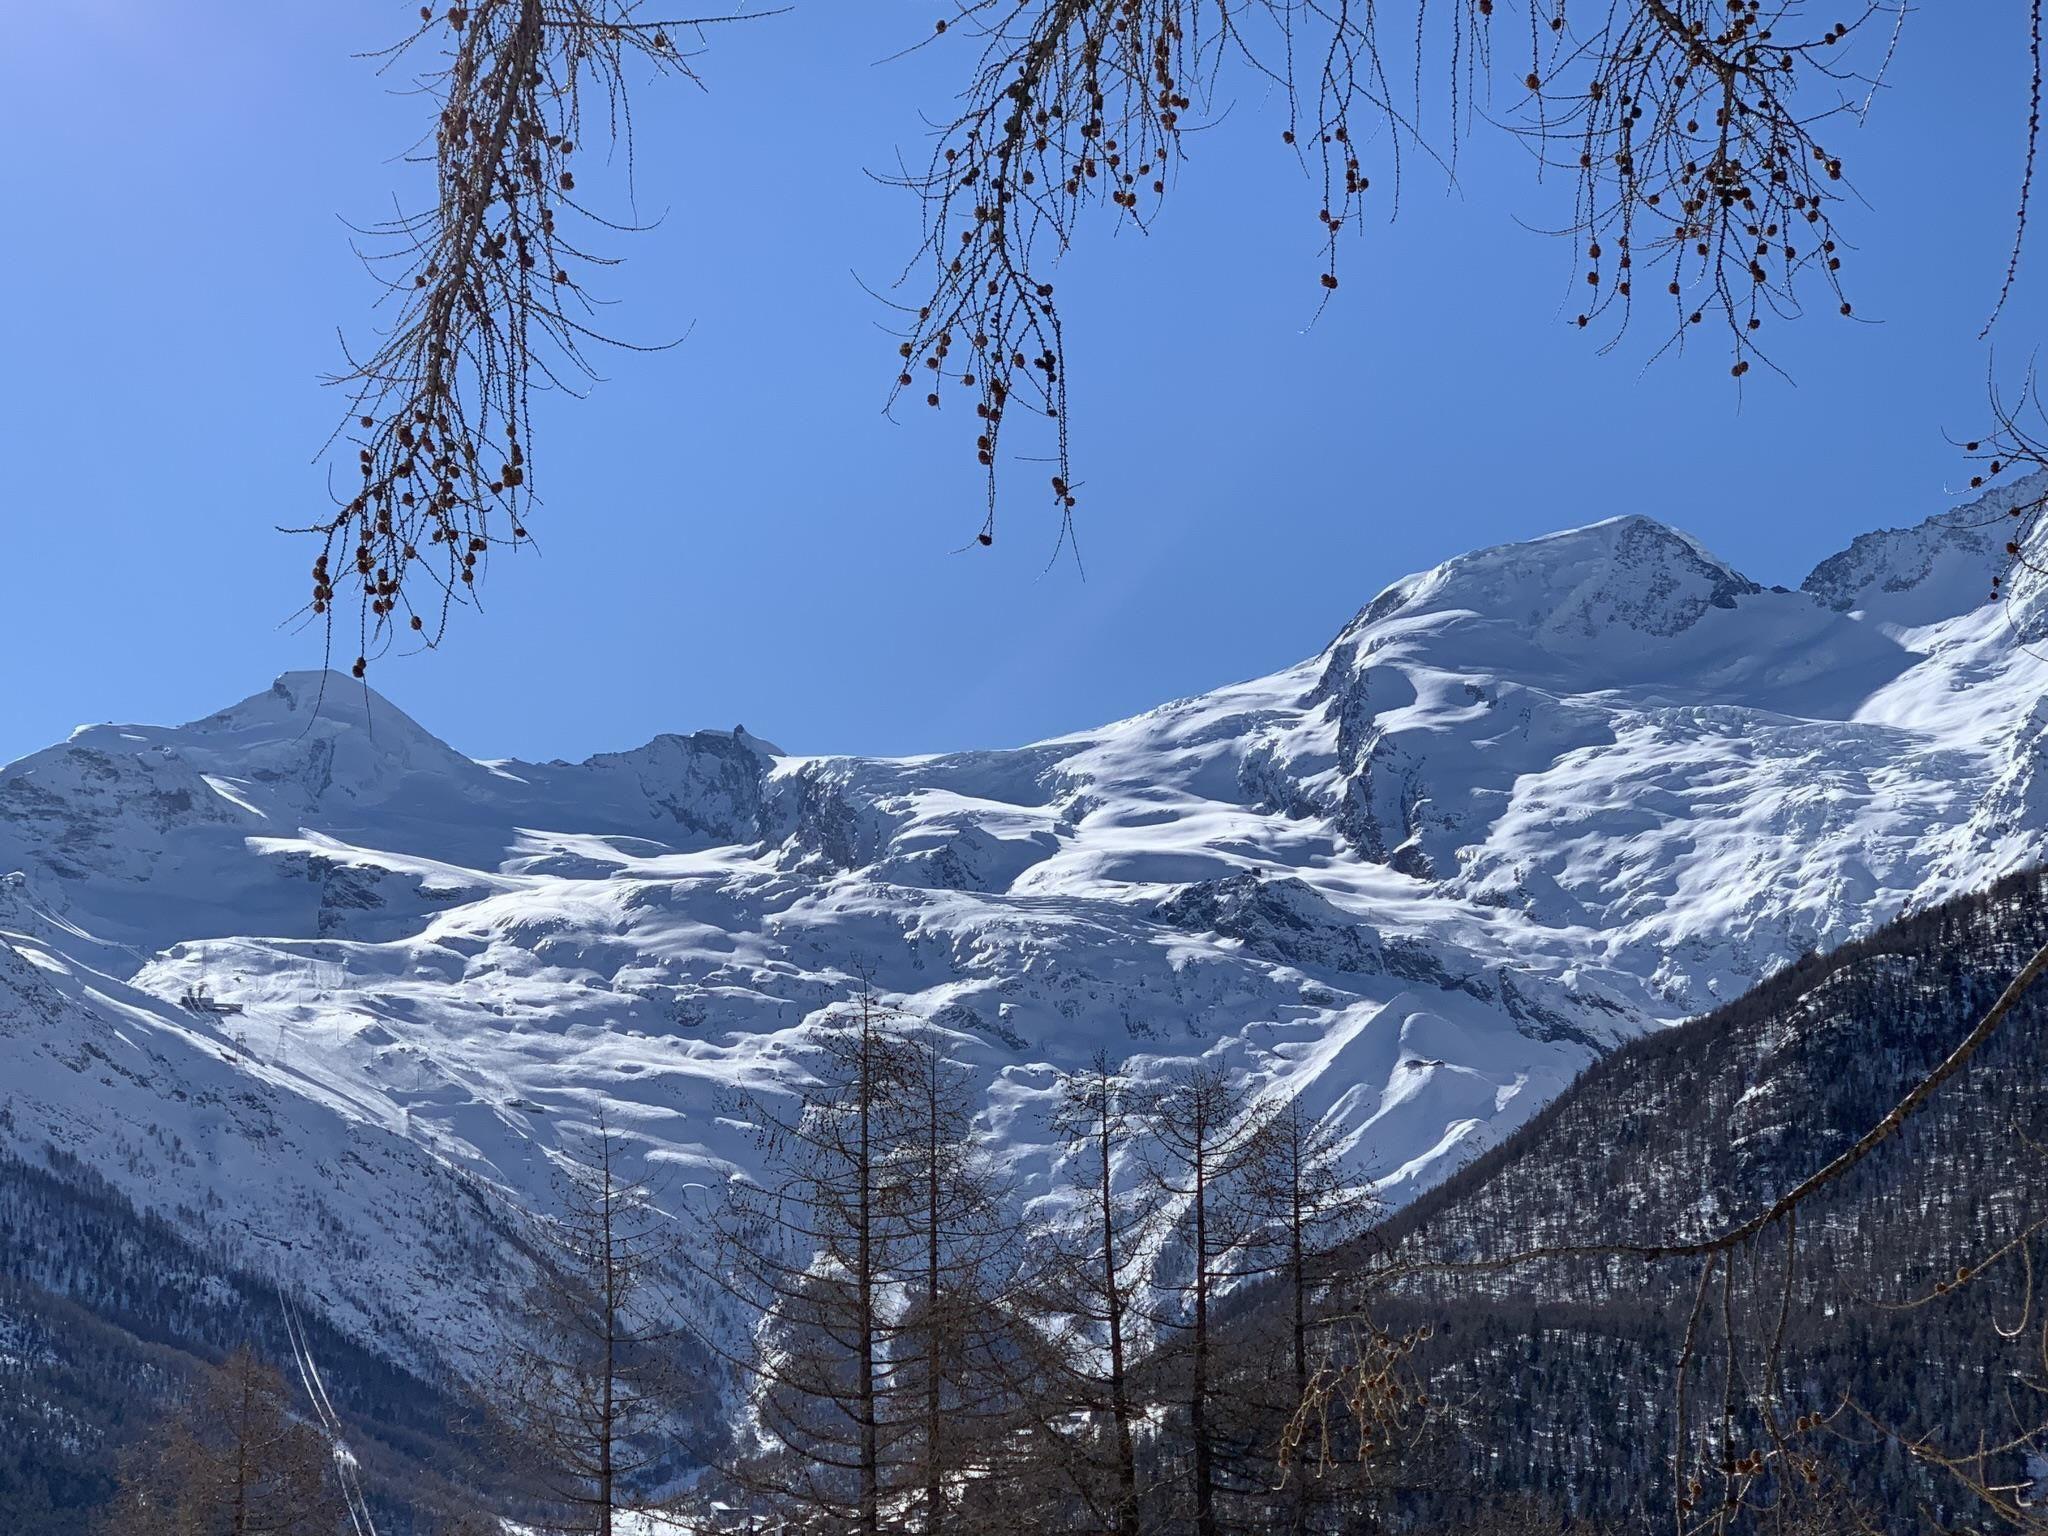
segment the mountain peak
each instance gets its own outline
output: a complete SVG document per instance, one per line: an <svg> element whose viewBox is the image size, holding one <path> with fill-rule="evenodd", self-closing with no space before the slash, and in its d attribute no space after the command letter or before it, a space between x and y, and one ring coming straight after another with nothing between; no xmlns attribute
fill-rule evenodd
<svg viewBox="0 0 2048 1536"><path fill-rule="evenodd" d="M381 799L410 775L425 773L450 782L462 782L482 770L362 682L332 671L298 671L281 674L270 687L213 714L177 727L101 726L78 733L70 744L120 756L159 755L178 760L203 773L251 774L273 784L300 784L311 805L333 794L347 800Z"/></svg>
<svg viewBox="0 0 2048 1536"><path fill-rule="evenodd" d="M295 719L303 725L317 719L339 726L373 727L378 718L403 718L390 702L363 683L333 669L288 671L277 676L269 687L190 725L202 729L264 719Z"/></svg>
<svg viewBox="0 0 2048 1536"><path fill-rule="evenodd" d="M206 737L210 746L225 736L242 748L272 743L363 738L381 756L406 759L467 761L379 693L361 681L332 670L309 670L281 673L269 688L181 728L177 734Z"/></svg>
<svg viewBox="0 0 2048 1536"><path fill-rule="evenodd" d="M1711 608L1731 609L1739 598L1762 590L1689 535L1643 514L1625 514L1569 530L1460 555L1387 588L1352 622L1351 631L1402 617L1460 613L1513 624L1546 650L1570 653L1606 644L1617 630L1664 638L1687 630Z"/></svg>
<svg viewBox="0 0 2048 1536"><path fill-rule="evenodd" d="M2041 472L1990 490L1969 503L1905 527L1878 530L1857 536L1848 547L1818 563L1800 587L1828 607L1886 624L1916 627L1958 617L1988 603L1991 578L2006 565L2005 543L2013 537L2011 512L2048 494L2048 471Z"/></svg>
<svg viewBox="0 0 2048 1536"><path fill-rule="evenodd" d="M1607 1043L1705 1009L1800 955L2039 859L2048 671L1990 624L1981 644L1916 649L1812 594L1760 590L1684 534L1639 514L1460 557L1391 587L1329 656L1033 748L910 758L770 758L741 730L676 735L583 763L470 763L354 679L302 672L190 726L102 726L1 772L0 911L0 1145L56 1148L208 1245L251 1236L266 1273L453 1371L494 1342L504 1243L448 1220L479 1211L518 1234L549 1210L547 1169L596 1107L612 1107L639 1155L702 1188L760 1175L759 1146L729 1106L735 1092L802 1096L821 1021L864 993L956 1041L993 1154L1033 1181L1058 1165L1047 1075L1112 1051L1142 1083L1202 1062L1325 1116L1355 1180L1400 1201L1530 1117ZM265 1233L320 1234L282 1250Z"/></svg>

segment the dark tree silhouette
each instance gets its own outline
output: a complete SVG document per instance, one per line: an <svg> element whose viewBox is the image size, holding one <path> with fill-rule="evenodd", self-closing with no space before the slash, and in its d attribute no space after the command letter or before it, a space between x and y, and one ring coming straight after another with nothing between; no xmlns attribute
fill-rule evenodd
<svg viewBox="0 0 2048 1536"><path fill-rule="evenodd" d="M1249 1216L1248 1254L1239 1274L1265 1283L1263 1308L1274 1323L1240 1328L1240 1397L1248 1424L1242 1453L1254 1482L1281 1492L1289 1532L1307 1530L1313 1495L1335 1495L1337 1459L1327 1448L1328 1425L1322 1425L1316 1448L1301 1448L1299 1415L1318 1390L1317 1372L1332 1352L1311 1348L1328 1292L1367 1233L1386 1211L1371 1189L1360 1185L1347 1165L1344 1138L1293 1096L1262 1111L1246 1171L1244 1196ZM1261 1335L1285 1341L1278 1360L1262 1345ZM1360 1359L1353 1334L1346 1359ZM1392 1435L1375 1442L1381 1451L1392 1448Z"/></svg>
<svg viewBox="0 0 2048 1536"><path fill-rule="evenodd" d="M1263 1127L1241 1089L1221 1067L1203 1064L1176 1068L1142 1093L1149 1171L1160 1198L1170 1206L1185 1259L1180 1280L1160 1287L1163 1303L1152 1321L1172 1338L1172 1360L1183 1376L1192 1523L1196 1536L1217 1536L1222 1528L1218 1507L1219 1476L1215 1304L1234 1257L1252 1233L1237 1187L1253 1163Z"/></svg>
<svg viewBox="0 0 2048 1536"><path fill-rule="evenodd" d="M951 1055L949 1037L925 1026L907 1033L904 1044L908 1067L900 1159L905 1177L907 1305L894 1327L891 1352L898 1360L891 1384L907 1404L898 1438L907 1481L919 1487L921 1536L955 1530L954 1504L966 1479L986 1477L997 1427L1013 1420L1015 1370L1009 1367L1009 1291L1018 1262L1014 1191L982 1151L973 1128L978 1101L971 1076Z"/></svg>

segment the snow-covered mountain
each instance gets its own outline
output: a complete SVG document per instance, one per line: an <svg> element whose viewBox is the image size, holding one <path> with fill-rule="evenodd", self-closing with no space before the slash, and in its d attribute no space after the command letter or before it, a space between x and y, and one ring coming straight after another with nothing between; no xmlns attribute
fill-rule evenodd
<svg viewBox="0 0 2048 1536"><path fill-rule="evenodd" d="M1679 532L1639 515L1460 557L1387 588L1309 662L1092 731L1016 749L905 759L800 757L739 730L668 737L581 763L474 762L348 679L300 674L184 727L93 726L0 772L0 1147L70 1153L133 1197L294 1284L337 1323L407 1359L434 1360L484 1331L516 1257L521 1213L547 1201L549 1155L600 1107L682 1186L718 1183L751 1152L732 1095L801 1081L805 1027L863 986L953 1032L986 1081L986 1127L1029 1187L1050 1172L1042 1120L1055 1072L1106 1048L1142 1072L1205 1055L1342 1123L1359 1169L1400 1201L1515 1128L1606 1046L1725 1001L1788 960L2040 858L2048 671L1986 594L2006 536L2001 496L1913 529L1865 535L1793 590L1758 587Z"/></svg>

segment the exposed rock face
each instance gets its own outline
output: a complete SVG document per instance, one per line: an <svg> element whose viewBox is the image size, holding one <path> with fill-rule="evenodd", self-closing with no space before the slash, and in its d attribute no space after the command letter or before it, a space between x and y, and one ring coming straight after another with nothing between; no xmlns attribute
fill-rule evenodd
<svg viewBox="0 0 2048 1536"><path fill-rule="evenodd" d="M1334 906L1301 880L1293 878L1267 880L1255 871L1190 885L1155 908L1155 915L1178 928L1238 940L1248 952L1282 964L1363 975L1380 975L1388 969L1377 931Z"/></svg>
<svg viewBox="0 0 2048 1536"><path fill-rule="evenodd" d="M1879 530L1857 536L1847 548L1821 562L1805 579L1801 588L1835 611L1855 611L1872 621L1909 626L1943 622L1984 602L1991 575L2004 565L2004 544L2013 537L2010 514L2048 492L2048 474L2037 474L1989 492L1969 506L1907 528Z"/></svg>

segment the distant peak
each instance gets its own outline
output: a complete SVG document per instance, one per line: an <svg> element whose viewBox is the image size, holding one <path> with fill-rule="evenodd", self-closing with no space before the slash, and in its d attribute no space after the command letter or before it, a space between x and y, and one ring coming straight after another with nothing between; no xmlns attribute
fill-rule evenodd
<svg viewBox="0 0 2048 1536"><path fill-rule="evenodd" d="M472 765L466 759L362 681L333 671L293 671L279 676L269 688L216 713L162 735L166 742L206 752L226 752L294 763L316 748L337 780L367 784L391 773L420 769L463 772Z"/></svg>
<svg viewBox="0 0 2048 1536"><path fill-rule="evenodd" d="M265 722L295 721L301 728L318 724L338 728L366 729L374 732L386 728L425 735L424 731L400 710L362 681L332 670L302 670L280 674L267 689L190 724L188 728L203 731L247 729Z"/></svg>
<svg viewBox="0 0 2048 1536"><path fill-rule="evenodd" d="M734 740L765 756L772 757L781 757L789 755L781 747L751 732L743 725L735 725L732 734Z"/></svg>
<svg viewBox="0 0 2048 1536"><path fill-rule="evenodd" d="M1818 563L1802 583L1802 589L1836 611L1861 613L1866 619L1908 627L1931 624L1971 612L1990 601L1990 580L2008 562L2004 544L2014 537L2010 512L2048 494L2048 470L1984 492L1968 503L1912 525L1860 534L1844 549Z"/></svg>
<svg viewBox="0 0 2048 1536"><path fill-rule="evenodd" d="M1689 535L1643 514L1624 514L1579 527L1460 555L1388 588L1354 620L1346 633L1401 617L1464 611L1513 623L1555 649L1570 650L1597 643L1617 629L1653 636L1670 636L1691 627L1709 608L1732 608L1738 599L1762 590Z"/></svg>
<svg viewBox="0 0 2048 1536"><path fill-rule="evenodd" d="M366 707L390 709L389 702L362 681L330 669L285 672L275 679L268 692L293 712L323 710L329 700L352 699L359 702L367 701Z"/></svg>
<svg viewBox="0 0 2048 1536"><path fill-rule="evenodd" d="M1506 567L1546 574L1569 575L1573 570L1588 566L1647 576L1658 566L1671 566L1745 594L1761 590L1691 534L1642 513L1628 513L1524 540L1498 545L1451 558L1431 573L1452 576L1473 571L1491 571Z"/></svg>
<svg viewBox="0 0 2048 1536"><path fill-rule="evenodd" d="M1577 541L1602 542L1631 540L1648 541L1682 550L1701 562L1724 572L1738 581L1745 580L1697 538L1681 529L1642 513L1625 513L1525 541L1532 545Z"/></svg>

